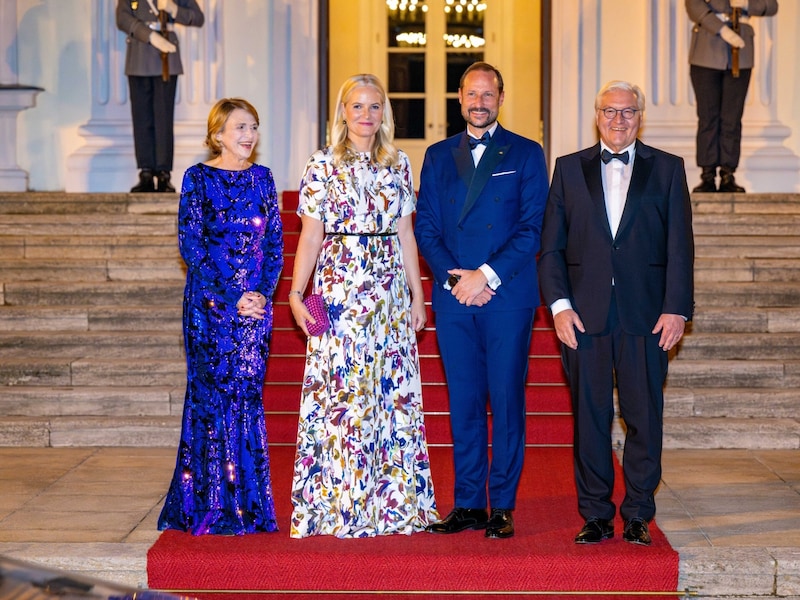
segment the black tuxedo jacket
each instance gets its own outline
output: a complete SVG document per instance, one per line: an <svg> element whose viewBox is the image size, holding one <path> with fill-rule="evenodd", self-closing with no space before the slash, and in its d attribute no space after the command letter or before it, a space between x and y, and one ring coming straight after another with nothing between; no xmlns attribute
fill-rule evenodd
<svg viewBox="0 0 800 600"><path fill-rule="evenodd" d="M629 190L617 234L613 239L606 213L601 174L600 144L557 159L544 217L539 272L540 285L545 303L549 306L558 299L567 298L582 320L589 335L602 333L606 327L612 294L614 290L622 329L632 335L650 335L661 313L679 314L689 319L693 312L693 269L694 251L690 197L682 158L648 146L637 140L635 158Z"/></svg>

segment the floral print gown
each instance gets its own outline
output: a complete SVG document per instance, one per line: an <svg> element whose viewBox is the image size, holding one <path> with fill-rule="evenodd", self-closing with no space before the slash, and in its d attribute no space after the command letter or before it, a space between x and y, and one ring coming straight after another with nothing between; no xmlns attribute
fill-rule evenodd
<svg viewBox="0 0 800 600"><path fill-rule="evenodd" d="M200 164L190 167L184 175L178 218L180 252L187 266L183 313L183 323L187 364L187 383L180 440L175 471L158 524L159 529L178 529L196 534L240 534L277 529L271 485L262 393L273 321L272 297L283 266L282 228L274 182L270 170L257 164L243 171L227 171ZM265 319L261 320L237 315L236 303L244 291L260 291L267 299Z"/></svg>
<svg viewBox="0 0 800 600"><path fill-rule="evenodd" d="M419 531L437 519L424 424L416 335L411 322L411 299L397 233L399 219L414 212L415 200L408 157L401 152L401 167L391 169L372 165L367 154L360 154L354 163L334 169L330 147L311 155L301 183L299 214L322 220L326 231L313 281L313 291L322 294L330 308L331 328L321 336L308 338L292 493L291 536L296 538L323 534L341 537L362 537Z"/></svg>

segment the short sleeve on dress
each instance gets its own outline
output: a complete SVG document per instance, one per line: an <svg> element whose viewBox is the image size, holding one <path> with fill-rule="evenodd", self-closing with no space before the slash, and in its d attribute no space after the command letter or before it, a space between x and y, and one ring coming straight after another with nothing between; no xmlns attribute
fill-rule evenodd
<svg viewBox="0 0 800 600"><path fill-rule="evenodd" d="M400 160L399 171L399 181L401 201L401 217L407 216L411 214L415 211L416 201L416 196L413 184L413 176L408 156L403 151L399 151Z"/></svg>
<svg viewBox="0 0 800 600"><path fill-rule="evenodd" d="M327 183L333 172L332 157L330 151L326 148L313 153L307 162L300 184L299 199L297 213L300 217L307 216L319 220L323 220L323 205L327 192Z"/></svg>

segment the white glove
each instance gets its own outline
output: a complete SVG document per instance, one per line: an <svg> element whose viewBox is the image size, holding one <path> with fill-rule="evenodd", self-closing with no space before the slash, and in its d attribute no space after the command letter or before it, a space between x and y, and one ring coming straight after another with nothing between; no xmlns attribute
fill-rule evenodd
<svg viewBox="0 0 800 600"><path fill-rule="evenodd" d="M746 10L748 7L748 0L729 0L731 8L740 8Z"/></svg>
<svg viewBox="0 0 800 600"><path fill-rule="evenodd" d="M725 41L730 45L737 48L742 48L745 46L745 42L741 36L734 32L731 28L727 26L723 26L720 30L719 34L721 38Z"/></svg>
<svg viewBox="0 0 800 600"><path fill-rule="evenodd" d="M178 6L174 0L157 0L157 10L164 10L170 14L174 18L176 18L178 10Z"/></svg>
<svg viewBox="0 0 800 600"><path fill-rule="evenodd" d="M161 35L159 32L153 31L150 33L149 40L150 44L163 53L173 53L177 51L176 45L172 43Z"/></svg>

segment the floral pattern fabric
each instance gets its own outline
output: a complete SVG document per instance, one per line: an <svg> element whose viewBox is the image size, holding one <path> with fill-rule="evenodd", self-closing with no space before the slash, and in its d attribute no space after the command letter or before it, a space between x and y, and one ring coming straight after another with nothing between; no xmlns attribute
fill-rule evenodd
<svg viewBox="0 0 800 600"><path fill-rule="evenodd" d="M196 534L242 534L277 529L270 474L262 392L268 354L268 343L273 324L272 299L283 265L282 227L272 173L266 167L255 165L243 171L227 171L200 164L190 167L184 175L178 218L180 252L188 268L183 307L183 323L187 364L187 386L183 410L182 429L174 475L158 523L158 529L178 529ZM245 291L260 291L267 299L265 319L238 316L236 303Z"/></svg>
<svg viewBox="0 0 800 600"><path fill-rule="evenodd" d="M424 423L416 335L410 319L411 299L397 233L399 219L412 213L416 204L408 158L401 151L401 166L387 169L370 163L369 154L360 154L352 164L334 169L330 147L314 153L307 164L301 185L299 214L322 220L326 231L313 281L313 291L322 294L328 305L332 327L321 336L308 338L292 493L291 536L296 538L323 534L341 537L363 537L420 531L437 518Z"/></svg>

